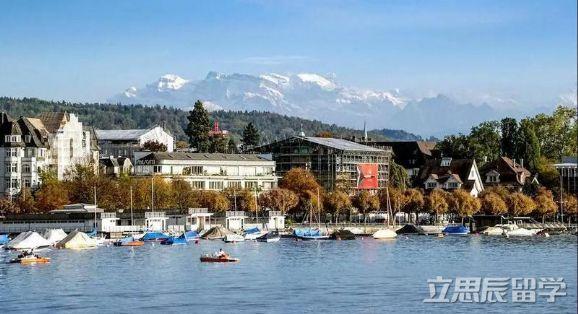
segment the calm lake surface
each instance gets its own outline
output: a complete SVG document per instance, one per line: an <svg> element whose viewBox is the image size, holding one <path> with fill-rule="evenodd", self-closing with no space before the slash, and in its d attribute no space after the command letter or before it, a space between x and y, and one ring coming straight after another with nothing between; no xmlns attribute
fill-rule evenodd
<svg viewBox="0 0 578 314"><path fill-rule="evenodd" d="M565 235L546 238L511 238L474 236L437 238L426 236L401 236L393 241L377 241L369 238L346 241L297 242L291 239L283 239L278 243L251 243L227 244L220 241L203 241L199 243L173 247L147 244L143 247L131 248L110 246L86 251L52 250L41 253L52 258L52 264L31 266L11 265L5 263L13 254L0 252L0 313L20 312L33 313L73 312L92 313L176 312L203 313L321 313L442 312L452 311L530 313L576 313L577 243L576 236ZM454 279L458 277L563 277L568 287L566 297L560 297L552 305L539 296L535 304L512 303L509 291L508 303L494 304L427 304L422 301L430 296L426 280L437 276ZM201 264L198 257L205 252L213 252L221 248L242 260L235 264Z"/></svg>

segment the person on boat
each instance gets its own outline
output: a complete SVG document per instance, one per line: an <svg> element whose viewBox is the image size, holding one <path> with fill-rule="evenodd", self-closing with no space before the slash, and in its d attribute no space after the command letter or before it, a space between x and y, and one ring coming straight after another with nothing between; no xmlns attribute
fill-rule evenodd
<svg viewBox="0 0 578 314"><path fill-rule="evenodd" d="M222 248L221 248L217 254L217 257L220 258L228 258L228 254L223 251Z"/></svg>

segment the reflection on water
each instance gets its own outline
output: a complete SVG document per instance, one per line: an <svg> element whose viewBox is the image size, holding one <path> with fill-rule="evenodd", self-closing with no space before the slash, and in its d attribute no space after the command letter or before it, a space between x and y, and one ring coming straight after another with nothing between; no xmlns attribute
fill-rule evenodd
<svg viewBox="0 0 578 314"><path fill-rule="evenodd" d="M52 264L28 266L4 264L12 255L5 252L0 253L0 312L76 312L91 313L114 312L193 312L220 313L239 312L262 313L292 313L315 312L349 313L353 312L372 313L389 311L408 312L487 311L576 313L576 236L553 236L549 238L453 237L402 236L392 241L378 241L368 238L351 241L332 241L306 242L283 239L278 243L250 242L229 245L219 241L202 241L198 244L173 247L147 244L143 247L104 247L86 251L53 250L42 253L52 258ZM449 277L564 277L568 286L568 296L561 298L554 304L549 304L540 299L537 304L425 304L421 301L429 296L426 280L437 276ZM238 264L201 264L198 257L203 253L216 251L221 248L242 260Z"/></svg>

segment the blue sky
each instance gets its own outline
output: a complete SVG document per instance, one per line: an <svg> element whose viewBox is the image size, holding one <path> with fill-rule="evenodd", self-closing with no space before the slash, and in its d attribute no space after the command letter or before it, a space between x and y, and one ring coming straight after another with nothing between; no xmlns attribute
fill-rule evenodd
<svg viewBox="0 0 578 314"><path fill-rule="evenodd" d="M536 1L410 1L298 1L154 1L102 0L96 1L21 0L0 2L0 96L33 96L49 99L79 101L102 101L132 85L141 86L166 73L174 73L189 79L202 79L208 71L252 73L272 72L289 73L304 72L333 73L341 84L356 87L388 90L398 88L411 95L421 96L442 93L473 102L492 97L517 100L520 106L551 105L558 95L575 91L577 79L576 0Z"/></svg>

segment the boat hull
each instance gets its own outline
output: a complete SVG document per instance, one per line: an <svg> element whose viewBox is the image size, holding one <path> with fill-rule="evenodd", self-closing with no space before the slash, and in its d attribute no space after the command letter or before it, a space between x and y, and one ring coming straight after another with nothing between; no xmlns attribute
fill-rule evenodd
<svg viewBox="0 0 578 314"><path fill-rule="evenodd" d="M142 246L144 245L144 241L131 241L129 242L116 242L115 241L114 246L124 246L131 247Z"/></svg>
<svg viewBox="0 0 578 314"><path fill-rule="evenodd" d="M225 258L207 257L200 257L200 261L202 262L211 263L222 263L239 262L239 259L237 258Z"/></svg>
<svg viewBox="0 0 578 314"><path fill-rule="evenodd" d="M42 257L40 257L38 258L31 259L27 258L19 258L11 260L10 263L24 264L28 265L29 264L41 264L50 263L50 258Z"/></svg>

